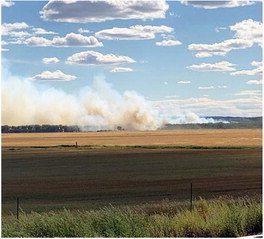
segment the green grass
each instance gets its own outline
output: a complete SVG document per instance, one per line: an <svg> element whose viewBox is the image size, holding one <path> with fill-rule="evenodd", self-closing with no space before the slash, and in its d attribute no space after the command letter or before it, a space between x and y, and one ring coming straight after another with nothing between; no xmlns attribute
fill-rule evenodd
<svg viewBox="0 0 264 239"><path fill-rule="evenodd" d="M202 199L195 201L193 210L189 211L187 203L180 203L173 201L164 201L154 204L148 204L136 206L120 206L118 207L110 206L97 210L90 211L64 210L56 212L21 214L19 222L15 216L4 217L2 223L2 236L5 237L235 237L260 233L262 230L262 207L260 198L253 198L245 197L240 199L226 198L220 198L208 201Z"/></svg>

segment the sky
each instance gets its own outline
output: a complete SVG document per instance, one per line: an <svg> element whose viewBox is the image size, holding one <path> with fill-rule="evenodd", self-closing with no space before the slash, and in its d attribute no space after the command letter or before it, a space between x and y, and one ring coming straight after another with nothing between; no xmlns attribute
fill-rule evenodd
<svg viewBox="0 0 264 239"><path fill-rule="evenodd" d="M253 117L262 115L262 2L250 0L240 1L236 0L224 1L150 1L146 0L122 1L109 0L81 1L72 0L50 1L10 1L4 0L2 4L2 124L49 123L58 123L65 113L55 108L59 101L64 103L57 107L78 107L78 117L93 117L79 124L94 124L90 121L101 121L100 125L107 124L105 118L113 117L113 113L127 107L135 107L133 116L142 114L142 118L150 117L146 111L151 111L152 119L158 116L162 122L166 118L174 118L186 122L204 116L238 116ZM56 120L40 119L44 114L54 114L53 110L61 113ZM93 102L97 102L95 107L100 108L99 101L104 104L107 113L94 108ZM75 124L76 120L72 119L61 122ZM89 92L90 96L84 101L84 91ZM128 100L127 94L133 95L133 100ZM108 103L115 98L112 105ZM121 118L128 113L124 111ZM71 105L73 100L75 105Z"/></svg>

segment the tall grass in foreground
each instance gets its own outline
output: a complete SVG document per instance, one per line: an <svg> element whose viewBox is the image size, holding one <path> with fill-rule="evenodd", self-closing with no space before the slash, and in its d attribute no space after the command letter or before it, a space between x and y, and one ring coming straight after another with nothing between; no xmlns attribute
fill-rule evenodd
<svg viewBox="0 0 264 239"><path fill-rule="evenodd" d="M236 200L231 198L227 199L220 198L216 200L206 201L201 199L195 202L193 210L189 211L186 205L180 204L176 202L164 201L158 204L147 204L139 206L108 207L94 211L73 211L65 210L57 212L39 213L22 214L18 222L14 216L3 217L2 226L2 236L5 237L236 237L262 232L262 208L260 199L241 198Z"/></svg>

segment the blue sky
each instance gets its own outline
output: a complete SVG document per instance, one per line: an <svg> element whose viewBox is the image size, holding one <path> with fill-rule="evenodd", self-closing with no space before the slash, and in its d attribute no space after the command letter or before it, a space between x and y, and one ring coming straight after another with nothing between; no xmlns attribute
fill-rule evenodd
<svg viewBox="0 0 264 239"><path fill-rule="evenodd" d="M36 90L49 89L56 89L68 95L76 94L87 86L91 88L96 77L104 78L119 95L127 91L132 91L141 96L161 114L182 117L187 111L202 116L226 115L237 116L261 116L262 64L262 3L258 1L185 1L136 1L132 3L128 1L88 1L73 1L68 2L40 1L2 1L2 55L3 81L7 82L14 78L30 82Z"/></svg>

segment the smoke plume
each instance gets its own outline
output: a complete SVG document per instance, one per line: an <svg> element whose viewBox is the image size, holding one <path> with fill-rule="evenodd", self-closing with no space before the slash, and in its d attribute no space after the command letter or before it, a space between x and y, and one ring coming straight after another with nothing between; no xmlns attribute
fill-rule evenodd
<svg viewBox="0 0 264 239"><path fill-rule="evenodd" d="M166 123L188 123L191 121L198 124L201 120L198 116L194 114L177 117L174 116L164 115L142 96L135 92L131 91L126 91L121 94L115 90L100 76L95 78L93 85L82 88L77 94L68 94L61 90L53 88L46 88L26 79L22 79L12 76L4 71L2 86L2 125L11 125L15 126L22 125L44 124L59 125L77 125L84 130L99 130L107 129L111 130L115 129L119 126L127 130L154 130ZM207 119L202 119L203 123Z"/></svg>

